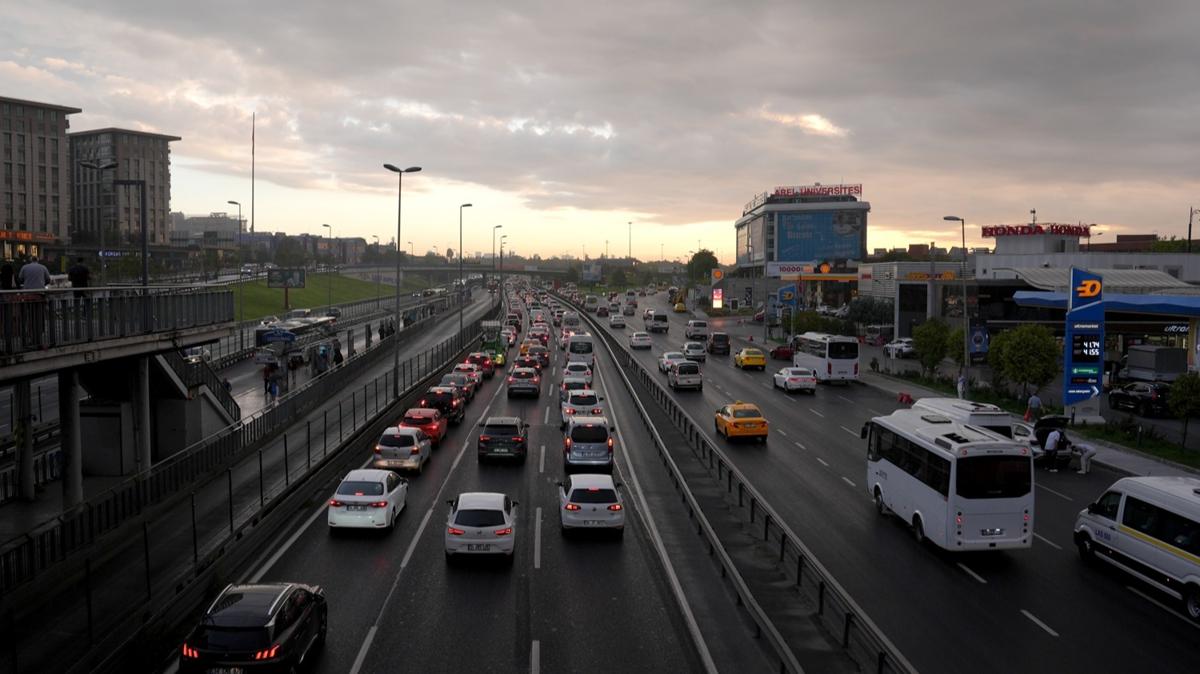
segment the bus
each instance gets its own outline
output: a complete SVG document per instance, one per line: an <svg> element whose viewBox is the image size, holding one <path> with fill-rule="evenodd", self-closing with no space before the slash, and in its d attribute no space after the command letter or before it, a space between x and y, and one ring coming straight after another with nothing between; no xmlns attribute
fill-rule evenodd
<svg viewBox="0 0 1200 674"><path fill-rule="evenodd" d="M957 423L945 416L914 409L905 409L874 418L864 425L860 434L867 440L867 488L880 515L894 514L910 525L917 542L928 541L948 551L970 551L1031 548L1034 522L1033 458L1029 448L969 425Z"/></svg>
<svg viewBox="0 0 1200 674"><path fill-rule="evenodd" d="M844 382L857 381L859 374L859 344L855 338L822 333L809 332L793 337L793 365L813 370L819 382Z"/></svg>

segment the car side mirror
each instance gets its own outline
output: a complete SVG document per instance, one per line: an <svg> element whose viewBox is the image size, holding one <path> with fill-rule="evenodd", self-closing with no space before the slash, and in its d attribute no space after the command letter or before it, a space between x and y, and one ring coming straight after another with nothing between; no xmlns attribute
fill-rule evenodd
<svg viewBox="0 0 1200 674"><path fill-rule="evenodd" d="M452 499L448 499L446 502L447 504L453 508L454 504L454 500Z"/></svg>
<svg viewBox="0 0 1200 674"><path fill-rule="evenodd" d="M513 500L511 503L512 506L515 507L519 505L519 501Z"/></svg>
<svg viewBox="0 0 1200 674"><path fill-rule="evenodd" d="M860 430L860 438L865 440L868 436L869 428L868 424L864 423Z"/></svg>

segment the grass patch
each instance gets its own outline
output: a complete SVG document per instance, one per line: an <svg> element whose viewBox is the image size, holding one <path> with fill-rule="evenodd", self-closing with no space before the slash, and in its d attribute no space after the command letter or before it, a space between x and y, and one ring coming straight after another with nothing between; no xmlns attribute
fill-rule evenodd
<svg viewBox="0 0 1200 674"><path fill-rule="evenodd" d="M340 275L318 274L307 274L306 288L289 290L289 303L291 308L322 308L328 305L330 296L333 304L373 298L379 295L383 302L394 297L394 287L387 284L378 285L372 281ZM228 286L234 293L235 308L234 315L242 319L242 303L244 298L244 320L258 319L270 315L282 315L285 311L283 303L284 289L267 288L265 279L256 279ZM402 292L409 293L427 287L426 279L407 275L402 286Z"/></svg>

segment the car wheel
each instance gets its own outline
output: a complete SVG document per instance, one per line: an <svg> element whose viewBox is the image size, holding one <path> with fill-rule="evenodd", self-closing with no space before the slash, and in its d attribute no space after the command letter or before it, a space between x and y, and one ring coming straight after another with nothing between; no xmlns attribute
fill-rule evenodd
<svg viewBox="0 0 1200 674"><path fill-rule="evenodd" d="M765 445L767 442L767 436L763 435L758 437L758 443L761 444Z"/></svg>
<svg viewBox="0 0 1200 674"><path fill-rule="evenodd" d="M873 493L873 500L877 514L882 516L887 514L887 508L883 500L881 491L877 486Z"/></svg>
<svg viewBox="0 0 1200 674"><path fill-rule="evenodd" d="M718 437L722 435L720 426L719 425L715 420L714 423L714 432Z"/></svg>
<svg viewBox="0 0 1200 674"><path fill-rule="evenodd" d="M912 523L913 534L914 538L919 545L925 543L926 537L923 528L923 522L919 516L914 516Z"/></svg>
<svg viewBox="0 0 1200 674"><path fill-rule="evenodd" d="M1086 533L1081 533L1076 536L1076 545L1080 559L1084 564L1089 566L1093 564L1095 560L1095 553L1093 541Z"/></svg>
<svg viewBox="0 0 1200 674"><path fill-rule="evenodd" d="M1191 584L1184 592L1184 610L1188 617L1194 622L1200 623L1200 587Z"/></svg>

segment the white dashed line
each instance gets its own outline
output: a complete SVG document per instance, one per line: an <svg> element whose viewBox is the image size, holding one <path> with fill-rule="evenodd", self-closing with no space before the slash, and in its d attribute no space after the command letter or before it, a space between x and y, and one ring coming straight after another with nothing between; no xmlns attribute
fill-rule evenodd
<svg viewBox="0 0 1200 674"><path fill-rule="evenodd" d="M540 674L540 640L533 640L531 645L530 664L530 674Z"/></svg>
<svg viewBox="0 0 1200 674"><path fill-rule="evenodd" d="M845 482L850 486L852 487L856 487L855 483L849 479L843 476L841 479Z"/></svg>
<svg viewBox="0 0 1200 674"><path fill-rule="evenodd" d="M982 584L987 584L987 582L984 578L961 562L956 565L970 576L977 581Z"/></svg>
<svg viewBox="0 0 1200 674"><path fill-rule="evenodd" d="M784 437L787 437L787 432L782 429L777 429L777 433Z"/></svg>
<svg viewBox="0 0 1200 674"><path fill-rule="evenodd" d="M1166 611L1170 614L1180 619L1186 624L1198 629L1200 629L1200 623L1193 622L1183 614L1176 609L1169 607L1158 600L1146 594L1137 588L1130 586L1126 586L1126 589Z"/></svg>
<svg viewBox="0 0 1200 674"><path fill-rule="evenodd" d="M823 466L827 467L830 465L825 460L819 457L816 457L818 462L820 462Z"/></svg>
<svg viewBox="0 0 1200 674"><path fill-rule="evenodd" d="M812 408L808 408L810 409L808 410L819 417L824 418L824 415L818 411Z"/></svg>
<svg viewBox="0 0 1200 674"><path fill-rule="evenodd" d="M1039 619L1026 609L1021 609L1021 613L1052 636L1057 638L1060 635L1045 623Z"/></svg>
<svg viewBox="0 0 1200 674"><path fill-rule="evenodd" d="M1073 501L1074 499L1067 495L1039 484L1036 484L1037 487L1057 496L1069 502Z"/></svg>
<svg viewBox="0 0 1200 674"><path fill-rule="evenodd" d="M836 396L847 403L854 403L854 401L839 394Z"/></svg>
<svg viewBox="0 0 1200 674"><path fill-rule="evenodd" d="M534 569L540 569L541 563L541 550L542 508L538 506L535 510L535 529L534 534L535 538L534 553Z"/></svg>
<svg viewBox="0 0 1200 674"><path fill-rule="evenodd" d="M544 473L545 457L545 445L541 445L540 449L539 468L539 473Z"/></svg>
<svg viewBox="0 0 1200 674"><path fill-rule="evenodd" d="M855 437L859 437L859 433L857 433L850 429L844 426L839 426L848 433Z"/></svg>
<svg viewBox="0 0 1200 674"><path fill-rule="evenodd" d="M1039 539L1046 544L1056 549L1060 550L1064 549L1059 545L1040 535L1041 534L1034 533L1035 538Z"/></svg>
<svg viewBox="0 0 1200 674"><path fill-rule="evenodd" d="M803 450L804 450L808 449L803 444L797 441L794 441L794 444L798 447Z"/></svg>
<svg viewBox="0 0 1200 674"><path fill-rule="evenodd" d="M545 408L544 419L543 424L548 424L550 410L549 406Z"/></svg>

